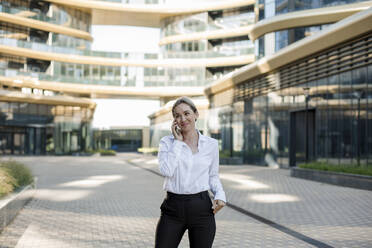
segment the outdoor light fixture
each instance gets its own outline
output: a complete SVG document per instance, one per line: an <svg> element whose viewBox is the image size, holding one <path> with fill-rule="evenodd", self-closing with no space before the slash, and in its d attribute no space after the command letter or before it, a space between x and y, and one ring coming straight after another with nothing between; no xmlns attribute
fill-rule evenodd
<svg viewBox="0 0 372 248"><path fill-rule="evenodd" d="M361 89L356 89L353 93L354 96L358 99L358 103L357 108L358 108L357 117L357 165L360 166L360 142L361 138L360 131L361 127L360 122L360 101L362 96L363 90Z"/></svg>
<svg viewBox="0 0 372 248"><path fill-rule="evenodd" d="M306 164L308 161L308 104L310 88L309 87L305 87L303 88L305 99L305 158Z"/></svg>
<svg viewBox="0 0 372 248"><path fill-rule="evenodd" d="M309 95L310 89L309 87L303 87L303 91L306 99L307 99Z"/></svg>

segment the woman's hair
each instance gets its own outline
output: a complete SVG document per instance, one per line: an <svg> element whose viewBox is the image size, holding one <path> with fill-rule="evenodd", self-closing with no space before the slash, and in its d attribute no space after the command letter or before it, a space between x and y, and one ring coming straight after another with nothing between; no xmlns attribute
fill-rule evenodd
<svg viewBox="0 0 372 248"><path fill-rule="evenodd" d="M173 103L172 112L173 118L175 115L174 111L176 107L182 103L187 104L191 109L194 113L197 113L198 111L195 105L190 98L184 96L179 98L178 98L174 104Z"/></svg>

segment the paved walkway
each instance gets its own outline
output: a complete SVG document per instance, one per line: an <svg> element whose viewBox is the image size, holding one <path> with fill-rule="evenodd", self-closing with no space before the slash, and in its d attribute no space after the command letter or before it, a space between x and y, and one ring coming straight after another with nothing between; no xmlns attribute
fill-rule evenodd
<svg viewBox="0 0 372 248"><path fill-rule="evenodd" d="M25 247L29 248L80 247L153 247L154 239L154 231L160 212L159 206L164 196L162 189L163 178L155 174L157 162L155 157L132 154L121 154L115 157L19 157L13 158L28 165L39 179L35 198L20 213L15 220L0 235L0 247ZM252 166L221 166L221 178L226 191L229 203L241 208L240 212L228 206L216 214L217 230L214 247L242 248L249 247L372 247L372 192L328 185L289 177L289 171ZM188 247L187 233L181 243L180 247Z"/></svg>

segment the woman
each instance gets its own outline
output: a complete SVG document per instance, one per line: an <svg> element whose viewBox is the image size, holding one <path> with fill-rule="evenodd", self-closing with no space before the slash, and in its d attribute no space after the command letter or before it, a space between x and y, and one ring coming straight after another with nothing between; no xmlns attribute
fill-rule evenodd
<svg viewBox="0 0 372 248"><path fill-rule="evenodd" d="M226 197L218 175L219 157L218 141L203 135L194 127L199 114L193 102L188 97L180 97L173 105L172 112L174 119L171 127L172 135L163 137L160 142L158 156L160 173L165 176L165 180L163 188L167 191L167 195L161 206L161 216L156 229L155 248L176 248L180 242L186 229L188 230L189 242L191 248L211 248L214 239L216 228L214 215L225 205ZM214 195L214 200L213 207L207 190L211 190Z"/></svg>

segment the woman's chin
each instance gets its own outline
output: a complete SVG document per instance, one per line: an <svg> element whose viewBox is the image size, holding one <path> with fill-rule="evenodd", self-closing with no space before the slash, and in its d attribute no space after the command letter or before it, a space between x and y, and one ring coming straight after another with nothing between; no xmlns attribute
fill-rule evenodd
<svg viewBox="0 0 372 248"><path fill-rule="evenodd" d="M185 125L187 126L183 126L181 129L182 132L190 132L188 131L192 130L191 125Z"/></svg>

